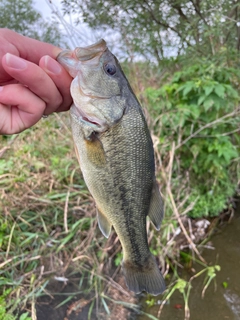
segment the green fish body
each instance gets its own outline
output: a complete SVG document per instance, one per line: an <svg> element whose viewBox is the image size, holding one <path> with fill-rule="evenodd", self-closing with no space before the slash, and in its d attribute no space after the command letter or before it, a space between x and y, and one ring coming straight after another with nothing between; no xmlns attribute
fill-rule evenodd
<svg viewBox="0 0 240 320"><path fill-rule="evenodd" d="M91 46L83 48L76 48L74 52L64 51L59 55L58 60L69 72L74 78L71 87L71 92L74 103L70 110L72 130L76 151L84 179L96 203L98 223L103 234L108 237L113 226L123 247L123 261L122 266L128 288L136 293L144 291L154 295L162 293L165 288L164 280L155 260L149 250L146 227L146 217L149 216L155 227L159 230L163 216L163 202L155 178L154 154L151 137L141 108L115 56L107 49L105 41L101 41Z"/></svg>

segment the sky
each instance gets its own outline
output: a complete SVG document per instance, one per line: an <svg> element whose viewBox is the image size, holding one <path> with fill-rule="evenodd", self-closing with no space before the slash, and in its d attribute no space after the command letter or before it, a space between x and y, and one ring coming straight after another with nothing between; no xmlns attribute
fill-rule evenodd
<svg viewBox="0 0 240 320"><path fill-rule="evenodd" d="M63 31L67 36L70 48L74 48L78 46L84 46L89 45L101 39L107 37L111 48L113 45L113 40L116 44L118 41L118 35L114 34L114 37L111 32L105 33L102 31L94 31L88 27L85 23L82 23L76 27L73 22L76 18L76 16L70 16L60 17L65 20L64 22L65 26L64 28L61 22L61 27ZM51 19L52 15L52 10L58 11L59 15L62 15L61 8L61 0L51 0L52 5L53 6L49 5L49 0L34 0L35 8L42 14L45 19Z"/></svg>
<svg viewBox="0 0 240 320"><path fill-rule="evenodd" d="M51 8L50 10L49 6L45 0L34 0L35 6L35 7L38 11L42 13L43 17L46 18L51 16ZM60 4L60 0L58 1L53 1L57 4L55 5L58 5Z"/></svg>
<svg viewBox="0 0 240 320"><path fill-rule="evenodd" d="M56 11L60 17L61 16L58 20L60 24L60 27L63 33L66 37L68 47L72 50L77 47L90 45L98 41L103 38L107 43L109 49L117 56L120 61L125 60L128 56L125 50L123 50L121 38L120 34L110 29L107 31L100 30L94 31L88 27L85 23L81 23L76 27L73 22L77 17L73 15L71 16L62 16L61 7L61 0L33 0L35 8L41 13L44 19L51 19L54 15L56 19ZM141 55L135 54L134 60L146 60ZM171 52L170 56L175 56L174 52L178 53L177 52L177 48L171 48ZM52 10L55 10L55 14L52 13Z"/></svg>
<svg viewBox="0 0 240 320"><path fill-rule="evenodd" d="M97 31L94 31L87 26L86 24L82 23L76 27L73 22L76 18L76 16L64 16L64 23L66 27L63 27L63 24L61 22L61 27L68 40L69 48L73 49L78 46L84 46L92 44L98 41L103 37L107 42L109 47L115 54L119 53L118 44L119 46L119 39L120 35L110 30L107 33L101 30ZM61 0L51 0L52 5L53 6L49 5L49 0L34 0L35 5L34 5L37 10L43 15L44 19L51 19L52 15L52 10L57 10L59 15L62 15L61 8Z"/></svg>
<svg viewBox="0 0 240 320"><path fill-rule="evenodd" d="M51 2L48 0L34 0L35 4L35 8L40 12L45 20L52 19L54 16L60 24L62 31L66 36L67 42L70 48L72 49L78 46L85 46L91 44L96 41L93 31L88 28L84 23L75 28L73 21L77 17L71 16L63 16L61 9L61 0L51 0Z"/></svg>

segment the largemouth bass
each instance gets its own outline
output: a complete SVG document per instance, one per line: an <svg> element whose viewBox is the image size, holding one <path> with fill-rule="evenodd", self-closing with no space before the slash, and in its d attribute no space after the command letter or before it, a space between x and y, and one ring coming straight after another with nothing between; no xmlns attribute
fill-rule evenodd
<svg viewBox="0 0 240 320"><path fill-rule="evenodd" d="M70 110L72 131L78 158L85 182L96 203L98 224L104 236L108 238L113 226L123 247L123 258L122 267L128 288L136 293L144 291L154 295L162 293L165 288L164 280L155 260L149 249L147 238L146 221L147 214L158 231L163 217L163 202L155 178L154 152L151 137L141 107L130 86L116 58L108 49L105 41L101 40L97 43L87 47L79 47L72 51L66 50L60 53L57 59L68 71L73 78L71 86L71 94L74 102Z"/></svg>

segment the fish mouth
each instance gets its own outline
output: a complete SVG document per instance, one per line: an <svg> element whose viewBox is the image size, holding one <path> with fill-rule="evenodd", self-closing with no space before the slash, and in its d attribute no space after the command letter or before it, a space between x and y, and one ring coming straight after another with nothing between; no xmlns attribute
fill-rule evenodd
<svg viewBox="0 0 240 320"><path fill-rule="evenodd" d="M81 119L82 120L90 124L91 125L98 126L100 128L105 128L107 126L106 121L100 119L94 116L92 116L86 113L75 105L76 104L73 104L70 111L74 116L78 118L80 117Z"/></svg>
<svg viewBox="0 0 240 320"><path fill-rule="evenodd" d="M100 58L104 52L108 50L105 40L101 39L101 40L91 45L84 47L77 47L74 51L69 50L65 50L60 53L57 58L58 62L64 66L72 77L75 78L78 74L79 82L82 77L81 66L84 65L89 65L94 68L99 65ZM82 109L78 104L74 103L71 108L71 113L76 119L80 119L86 122L92 126L99 128L104 128L108 127L106 121L84 111ZM91 99L108 99L112 96L95 96L84 91L81 85L78 89L82 95Z"/></svg>
<svg viewBox="0 0 240 320"><path fill-rule="evenodd" d="M74 51L74 53L77 59L78 60L82 62L86 61L89 62L89 60L93 60L94 58L99 57L107 50L107 45L105 41L105 40L102 39L100 40L94 44L90 45L86 47L77 47Z"/></svg>
<svg viewBox="0 0 240 320"><path fill-rule="evenodd" d="M86 47L78 47L74 50L64 50L57 55L57 60L60 64L64 66L65 68L74 79L78 73L79 73L81 64L86 64L94 66L97 66L101 57L104 52L108 49L105 40L101 39L100 41L96 42L96 43Z"/></svg>

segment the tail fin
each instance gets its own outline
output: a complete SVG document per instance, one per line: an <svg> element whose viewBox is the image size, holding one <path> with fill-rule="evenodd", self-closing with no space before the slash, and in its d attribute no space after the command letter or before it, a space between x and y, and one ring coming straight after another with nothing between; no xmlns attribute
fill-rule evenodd
<svg viewBox="0 0 240 320"><path fill-rule="evenodd" d="M123 273L125 277L127 286L128 286L129 290L133 291L136 293L140 293L145 290L148 294L157 295L161 293L165 290L165 284L164 279L157 265L154 256L150 255L144 266L140 266L133 262L129 261L123 261L122 267L123 269Z"/></svg>

